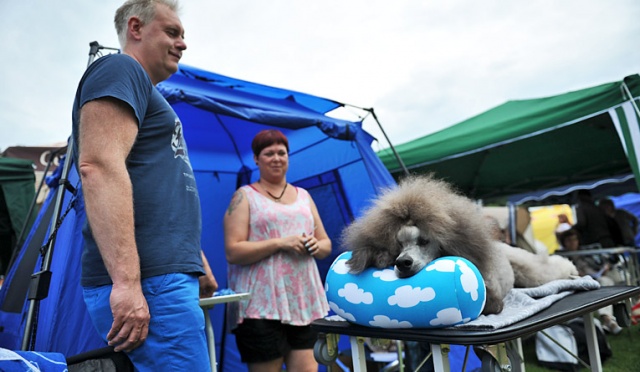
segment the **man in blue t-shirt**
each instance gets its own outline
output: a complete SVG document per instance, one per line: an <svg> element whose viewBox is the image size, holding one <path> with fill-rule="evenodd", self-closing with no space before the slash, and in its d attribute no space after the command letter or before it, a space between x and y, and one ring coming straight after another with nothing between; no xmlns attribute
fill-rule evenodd
<svg viewBox="0 0 640 372"><path fill-rule="evenodd" d="M129 0L116 11L115 23L123 54L104 56L91 64L80 81L73 108L74 160L81 177L87 220L83 233L85 245L82 257L82 287L87 308L98 331L117 351L124 350L138 370L208 370L209 364L204 328L204 318L198 302L198 296L211 296L217 285L200 247L201 221L199 197L179 118L154 86L176 72L182 53L186 48L183 27L177 14L177 0Z"/></svg>

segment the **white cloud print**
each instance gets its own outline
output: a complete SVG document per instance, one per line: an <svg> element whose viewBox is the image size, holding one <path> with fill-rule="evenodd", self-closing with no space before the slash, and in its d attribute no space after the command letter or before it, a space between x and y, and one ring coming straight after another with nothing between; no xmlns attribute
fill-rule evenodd
<svg viewBox="0 0 640 372"><path fill-rule="evenodd" d="M465 292L470 294L473 301L477 301L479 296L478 290L479 286L479 282L475 272L467 265L467 263L461 260L457 260L457 264L459 267L461 272L460 281L462 287Z"/></svg>
<svg viewBox="0 0 640 372"><path fill-rule="evenodd" d="M458 323L462 320L462 316L461 311L457 308L447 308L442 310L437 313L437 318L430 321L430 325L435 326L447 326L452 325Z"/></svg>
<svg viewBox="0 0 640 372"><path fill-rule="evenodd" d="M403 308L413 307L422 302L432 301L435 297L435 291L430 287L422 289L419 287L413 287L409 285L405 285L397 288L394 295L390 296L387 301L392 306L396 305Z"/></svg>
<svg viewBox="0 0 640 372"><path fill-rule="evenodd" d="M455 271L455 267L456 265L454 261L450 260L439 260L426 267L426 271L435 271L433 270L440 272L453 272Z"/></svg>
<svg viewBox="0 0 640 372"><path fill-rule="evenodd" d="M378 270L373 273L373 277L378 278L383 281L388 282L398 280L398 278L393 269L385 269L381 270Z"/></svg>
<svg viewBox="0 0 640 372"><path fill-rule="evenodd" d="M349 302L354 304L358 304L362 303L367 304L371 304L373 301L373 296L371 292L366 292L362 289L358 288L357 284L353 283L346 283L343 288L338 290L338 296L345 298Z"/></svg>
<svg viewBox="0 0 640 372"><path fill-rule="evenodd" d="M386 328L410 328L414 326L408 321L399 321L394 319L390 319L390 318L384 315L375 315L373 321L368 321L371 326Z"/></svg>
<svg viewBox="0 0 640 372"><path fill-rule="evenodd" d="M333 302L330 301L329 304L330 307L336 314L345 319L352 322L355 322L355 318L352 314L347 312L339 307L338 305Z"/></svg>
<svg viewBox="0 0 640 372"><path fill-rule="evenodd" d="M341 260L336 261L333 266L332 269L336 274L340 274L343 275L348 273L349 271L349 266L345 263L349 260L343 259L339 259Z"/></svg>

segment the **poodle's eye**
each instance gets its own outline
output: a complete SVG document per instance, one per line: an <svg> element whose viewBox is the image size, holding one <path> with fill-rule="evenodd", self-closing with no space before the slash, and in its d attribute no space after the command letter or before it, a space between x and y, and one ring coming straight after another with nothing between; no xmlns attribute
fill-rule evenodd
<svg viewBox="0 0 640 372"><path fill-rule="evenodd" d="M417 241L417 244L420 246L425 246L429 244L429 240L422 237L419 237Z"/></svg>

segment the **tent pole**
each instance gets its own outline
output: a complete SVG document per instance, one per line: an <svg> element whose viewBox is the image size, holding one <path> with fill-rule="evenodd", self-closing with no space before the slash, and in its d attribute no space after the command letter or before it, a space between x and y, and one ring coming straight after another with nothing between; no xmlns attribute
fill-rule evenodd
<svg viewBox="0 0 640 372"><path fill-rule="evenodd" d="M61 214L62 206L64 199L64 193L68 190L74 193L75 191L68 181L69 171L72 163L73 149L74 144L73 137L69 137L64 164L55 198L52 218L50 222L49 235L45 249L40 271L32 275L28 294L29 303L24 332L21 346L21 350L28 351L31 344L35 345L35 338L37 331L37 324L35 318L39 305L39 301L46 298L48 295L51 279L51 273L50 268L56 239L55 236ZM87 67L93 62L100 49L105 49L96 41L90 43L90 49Z"/></svg>
<svg viewBox="0 0 640 372"><path fill-rule="evenodd" d="M622 88L629 98L629 100L634 108L635 111L638 116L640 117L640 110L637 105L626 83L623 80L622 84Z"/></svg>
<svg viewBox="0 0 640 372"><path fill-rule="evenodd" d="M410 174L404 163L391 142L376 115L373 108L363 108L363 111L364 110L371 113L374 119L378 125L385 138L387 141L399 164L403 170L404 174L408 176Z"/></svg>
<svg viewBox="0 0 640 372"><path fill-rule="evenodd" d="M508 221L509 219L508 226L509 234L511 245L516 246L517 234L516 230L517 222L517 209L516 205L512 202L508 202Z"/></svg>
<svg viewBox="0 0 640 372"><path fill-rule="evenodd" d="M29 345L32 338L32 334L35 330L34 325L34 317L40 300L45 299L48 295L51 276L50 268L55 241L55 237L48 240L45 250L45 255L42 262L41 270L31 276L31 281L29 291L29 304L25 328L22 341L21 350L25 351L29 350ZM52 218L50 225L49 233L54 235L61 212L64 195L69 185L67 179L71 162L73 141L70 137L68 144L64 166L57 190ZM33 338L35 341L35 334Z"/></svg>

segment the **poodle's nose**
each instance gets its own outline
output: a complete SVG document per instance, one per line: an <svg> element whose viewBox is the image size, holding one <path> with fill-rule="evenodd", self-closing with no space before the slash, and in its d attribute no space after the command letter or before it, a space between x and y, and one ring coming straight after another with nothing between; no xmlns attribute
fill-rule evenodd
<svg viewBox="0 0 640 372"><path fill-rule="evenodd" d="M405 272L411 269L411 268L413 264L413 259L410 257L405 256L403 257L398 257L395 262L395 265L400 272Z"/></svg>

